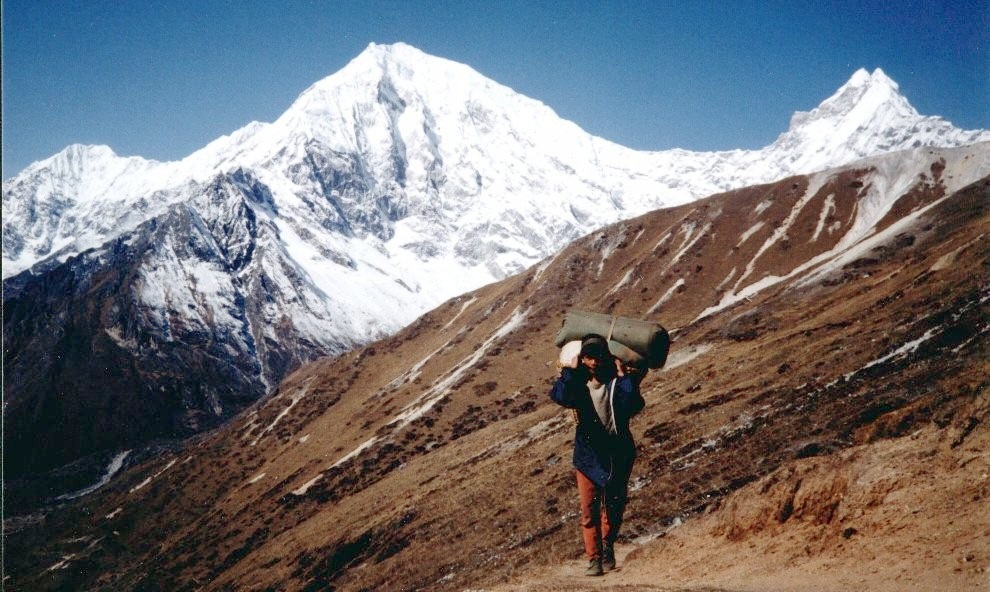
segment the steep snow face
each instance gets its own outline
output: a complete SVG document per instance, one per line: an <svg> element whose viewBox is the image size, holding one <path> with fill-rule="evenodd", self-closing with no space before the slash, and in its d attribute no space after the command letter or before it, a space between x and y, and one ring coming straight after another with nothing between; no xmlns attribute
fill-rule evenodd
<svg viewBox="0 0 990 592"><path fill-rule="evenodd" d="M766 154L783 162L790 173L805 173L820 170L874 155L926 146L946 147L967 145L990 139L990 132L984 130L966 131L957 129L942 118L921 116L899 92L899 86L878 68L871 75L861 68L833 95L812 111L795 113L791 121L790 129L765 150Z"/></svg>
<svg viewBox="0 0 990 592"><path fill-rule="evenodd" d="M363 341L401 326L446 298L525 269L576 238L614 221L718 192L835 166L869 155L919 144L949 146L990 139L987 131L965 132L938 118L920 116L897 91L897 85L878 70L872 74L860 69L837 93L810 112L796 114L788 131L763 150L704 153L680 151L638 152L595 137L559 117L550 108L483 77L469 67L427 55L408 45L372 45L343 69L311 86L273 123L252 123L179 161L166 163L116 156L109 148L73 146L3 183L3 273L6 278L41 262L60 261L133 230L176 204L198 200L204 187L224 176L250 175L258 198L251 211L271 227L269 247L254 264L294 270L287 278L306 291L305 305L292 320L318 343ZM216 209L203 213L208 224L236 214ZM354 333L343 341L341 331L326 332L326 318ZM182 280L208 285L206 268Z"/></svg>

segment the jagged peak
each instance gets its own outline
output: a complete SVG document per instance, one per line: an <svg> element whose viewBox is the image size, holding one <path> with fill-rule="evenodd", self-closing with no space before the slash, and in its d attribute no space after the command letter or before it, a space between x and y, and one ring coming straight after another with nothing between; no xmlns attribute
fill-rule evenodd
<svg viewBox="0 0 990 592"><path fill-rule="evenodd" d="M869 95L881 100L874 103L892 102L907 106L907 100L899 93L899 85L881 69L877 68L869 75L865 69L861 68L852 75L848 82L840 87L833 96L823 101L822 106L836 104L843 106L853 106L859 103Z"/></svg>
<svg viewBox="0 0 990 592"><path fill-rule="evenodd" d="M857 88L867 86L885 86L899 91L899 85L884 72L881 68L876 68L871 74L864 68L859 68L851 77L846 84L842 86L836 94L840 94L845 88Z"/></svg>
<svg viewBox="0 0 990 592"><path fill-rule="evenodd" d="M792 132L809 122L821 120L842 120L851 116L868 120L870 115L883 111L892 111L906 117L915 118L921 116L900 93L898 84L878 67L871 74L863 67L854 72L850 79L832 95L811 111L796 111L792 117L789 132Z"/></svg>
<svg viewBox="0 0 990 592"><path fill-rule="evenodd" d="M869 82L871 75L866 69L861 67L853 73L851 77L844 86L861 86Z"/></svg>
<svg viewBox="0 0 990 592"><path fill-rule="evenodd" d="M25 171L63 166L80 166L98 162L140 163L155 164L159 162L139 156L121 156L108 145L98 144L93 145L76 143L68 146L61 151L46 159L33 163Z"/></svg>

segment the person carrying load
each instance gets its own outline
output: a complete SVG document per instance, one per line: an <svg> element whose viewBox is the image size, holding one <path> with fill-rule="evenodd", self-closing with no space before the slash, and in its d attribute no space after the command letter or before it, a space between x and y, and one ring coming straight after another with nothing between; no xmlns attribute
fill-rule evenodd
<svg viewBox="0 0 990 592"><path fill-rule="evenodd" d="M666 359L669 339L664 329L652 323L645 339L635 338L630 340L632 347L612 339L617 318L591 313L574 313L578 316L569 315L557 339L558 346L565 342L560 354L560 372L550 392L552 400L564 407L574 410L577 420L574 442L573 461L581 508L580 525L588 566L584 575L599 576L616 567L614 547L622 522L628 496L628 484L636 452L629 426L630 419L645 407L639 387L649 367L661 367ZM573 340L574 332L589 329L597 329L606 335L592 333ZM647 354L643 357L635 348Z"/></svg>

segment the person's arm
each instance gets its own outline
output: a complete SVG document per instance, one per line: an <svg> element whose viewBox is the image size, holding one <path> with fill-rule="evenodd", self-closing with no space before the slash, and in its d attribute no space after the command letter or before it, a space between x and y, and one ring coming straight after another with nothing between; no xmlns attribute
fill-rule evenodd
<svg viewBox="0 0 990 592"><path fill-rule="evenodd" d="M586 371L569 367L563 367L559 376L556 380L550 393L552 400L561 405L568 408L577 408L587 396L586 384L589 378Z"/></svg>
<svg viewBox="0 0 990 592"><path fill-rule="evenodd" d="M639 386L643 376L626 375L618 377L613 398L613 406L617 415L620 413L626 417L632 417L641 411L645 406L645 401L641 393Z"/></svg>

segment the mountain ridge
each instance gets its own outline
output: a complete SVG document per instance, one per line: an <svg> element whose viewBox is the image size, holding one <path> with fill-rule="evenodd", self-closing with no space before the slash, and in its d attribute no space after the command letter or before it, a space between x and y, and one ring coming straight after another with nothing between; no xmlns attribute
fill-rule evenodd
<svg viewBox="0 0 990 592"><path fill-rule="evenodd" d="M554 117L543 122L534 117L529 125L545 127L557 117L545 104L522 96L481 76L469 67L425 54L402 43L382 46L373 44L338 72L312 85L272 124L254 122L214 142L179 161L161 163L134 157L117 157L97 164L97 168L138 168L153 191L166 191L191 182L201 183L233 167L255 167L303 139L323 142L336 137L337 145L328 145L329 150L346 151L360 148L352 130L362 128L339 108L359 95L367 102L369 90L392 78L389 67L411 79L425 69L414 64L442 65L450 70L434 70L440 75L427 77L428 84L416 84L412 96L422 99L422 87L440 86L445 96L453 93L467 103L478 86L486 91L478 96L494 93L522 101ZM913 143L930 144L942 133L944 145L960 145L990 139L990 131L961 132L938 118L922 118L897 91L897 85L878 68L871 76L861 69L837 92L812 111L795 113L789 130L763 150L698 153L687 151L634 151L602 139L588 136L594 151L619 150L610 160L648 160L651 155L668 157L643 164L647 170L672 167L671 160L695 157L706 167L725 155L748 155L737 168L751 168L767 157L776 157L781 150L791 151L823 130L800 130L810 121L832 120L864 104L864 96L881 95L884 101L865 101L867 114L892 103L895 120L880 125L902 125L905 119L919 119L928 128L915 130ZM870 140L868 134L853 147L854 152L838 156L834 146L828 160L810 154L794 163L780 158L785 167L761 178L739 179L678 195L674 201L696 198L723 190L798 173L808 173L876 153L914 147L899 137L871 150L861 144ZM397 173L387 165L391 157L387 151L368 161L372 168L385 172L376 178L386 179ZM5 278L26 265L11 259L10 251L19 252L17 245L5 245ZM468 88L458 88L449 81L454 75L470 74ZM60 159L58 154L25 169L40 173L36 165L48 162L58 172ZM654 202L635 206L629 210L634 216L658 205L674 205ZM4 182L5 202L18 182L19 175ZM562 139L579 130L574 123L561 121L569 132L553 136ZM137 189L126 188L119 193L126 202ZM81 147L76 145L65 150L69 162ZM96 190L113 195L113 185L97 186ZM845 127L861 128L864 122L854 118ZM117 156L101 147L92 149L102 156ZM11 230L19 220L13 220L4 230ZM687 166L679 170L689 172L697 167ZM97 237L90 246L100 244ZM94 198L81 190L83 197Z"/></svg>
<svg viewBox="0 0 990 592"><path fill-rule="evenodd" d="M401 45L371 46L340 71L314 84L274 123L251 123L180 161L164 163L114 155L109 148L75 146L3 184L5 308L22 312L5 318L5 342L20 345L5 352L5 368L18 370L5 379L8 418L20 425L16 450L23 451L22 468L50 469L90 452L109 457L140 442L122 436L102 449L54 450L44 463L33 436L68 421L73 396L88 402L72 416L83 430L100 430L115 413L105 399L131 401L135 393L154 392L146 402L160 418L154 429L132 430L166 438L220 423L247 405L242 393L269 393L287 372L322 355L332 355L393 333L449 297L529 269L577 238L610 223L727 190L786 177L801 168L862 159L861 152L924 143L956 144L990 137L990 131L965 132L911 117L869 118L883 128L849 126L855 138L804 132L800 126L764 150L710 153L634 151L584 133L574 124L555 117L551 108L489 80L468 67ZM112 392L103 392L104 375L68 372L68 368L85 369L87 350L105 353L105 367L127 373ZM891 89L889 79L855 74L852 81ZM733 297L743 297L742 268L729 283ZM57 344L71 354L64 360L44 354ZM701 222L691 236L696 242L706 232Z"/></svg>

